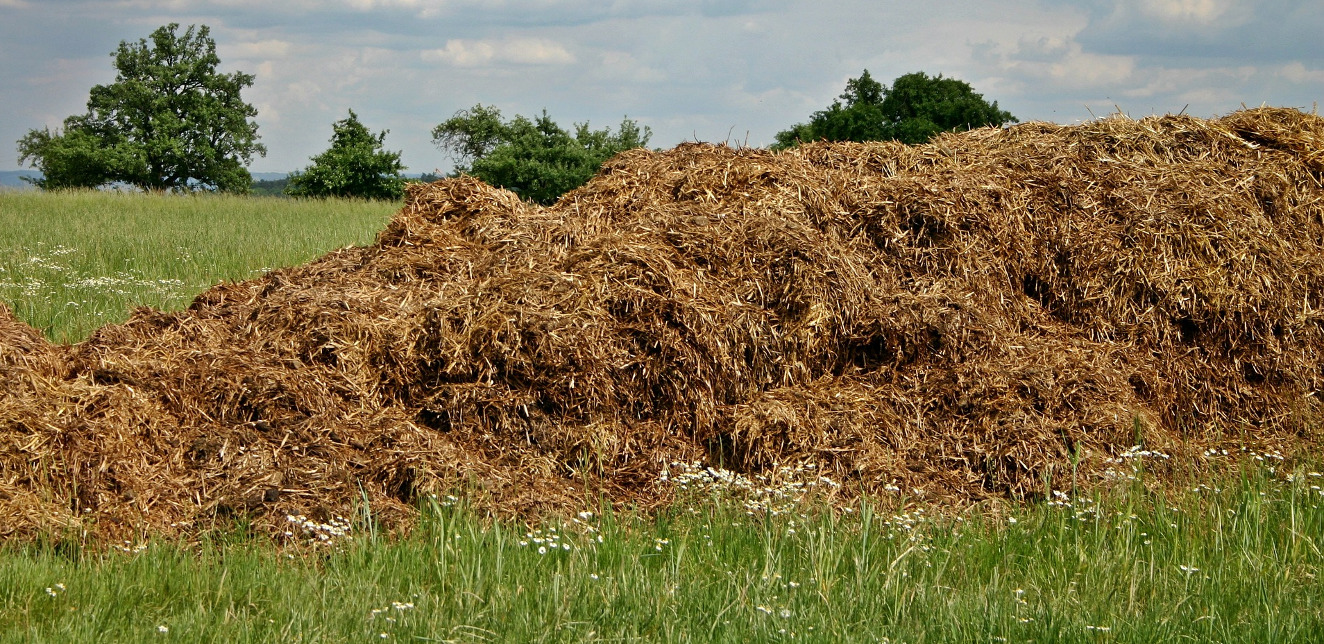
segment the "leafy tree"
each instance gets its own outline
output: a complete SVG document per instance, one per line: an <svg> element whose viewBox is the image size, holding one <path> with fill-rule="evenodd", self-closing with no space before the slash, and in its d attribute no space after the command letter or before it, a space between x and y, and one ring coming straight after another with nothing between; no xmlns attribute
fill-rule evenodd
<svg viewBox="0 0 1324 644"><path fill-rule="evenodd" d="M844 141L896 140L911 144L927 142L941 132L1000 125L1018 120L1010 113L999 109L996 101L989 103L967 83L953 78L931 77L920 71L898 77L889 88L877 82L866 69L859 78L848 80L845 92L825 110L814 112L809 123L798 124L777 134L773 149L785 149L803 142L819 140Z"/></svg>
<svg viewBox="0 0 1324 644"><path fill-rule="evenodd" d="M573 133L557 125L545 111L533 120L520 115L509 121L503 121L499 109L480 105L468 110L462 110L433 129L433 142L457 162L454 174L471 174L494 186L510 189L525 199L546 205L553 203L563 194L586 183L610 157L620 152L647 145L652 130L626 118L614 133L610 128L591 130L587 122L575 124Z"/></svg>
<svg viewBox="0 0 1324 644"><path fill-rule="evenodd" d="M389 129L375 135L359 121L353 110L349 110L348 117L333 124L333 132L330 149L310 159L314 162L302 172L293 173L288 179L286 194L299 197L351 197L388 200L401 198L405 181L401 173L404 167L400 159L401 153L383 150L384 139Z"/></svg>
<svg viewBox="0 0 1324 644"><path fill-rule="evenodd" d="M172 22L135 43L121 42L114 56L117 75L114 83L91 88L86 114L66 118L63 131L31 130L18 142L19 162L31 164L43 172L43 178L33 182L44 188L89 187L121 181L150 191L208 189L246 193L252 181L246 167L254 154L265 155L267 149L257 142L256 109L242 100L240 90L253 84L253 76L245 73L220 74L216 69L220 62L207 26L190 26L181 36Z"/></svg>

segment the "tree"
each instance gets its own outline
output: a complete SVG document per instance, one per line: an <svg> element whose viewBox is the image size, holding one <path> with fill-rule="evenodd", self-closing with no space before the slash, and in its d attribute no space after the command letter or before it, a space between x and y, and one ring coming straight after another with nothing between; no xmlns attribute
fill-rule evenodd
<svg viewBox="0 0 1324 644"><path fill-rule="evenodd" d="M1000 125L1018 121L1013 115L998 108L997 102L989 103L967 83L953 78L931 77L922 72L907 74L896 79L890 88L878 83L866 69L859 78L848 80L845 92L825 110L813 113L809 123L799 124L777 134L773 149L785 149L803 142L819 140L846 141L895 140L910 144L927 142L941 132Z"/></svg>
<svg viewBox="0 0 1324 644"><path fill-rule="evenodd" d="M455 175L470 173L491 185L511 190L525 199L546 205L553 203L563 194L586 183L609 158L622 151L646 146L652 132L626 117L614 133L610 128L592 131L587 123L575 123L573 134L551 120L545 110L535 120L520 116L504 122L498 109L480 104L468 110L462 110L433 129L433 142L456 161Z"/></svg>
<svg viewBox="0 0 1324 644"><path fill-rule="evenodd" d="M405 169L400 159L402 153L383 150L384 139L389 129L375 135L359 121L352 108L347 118L334 123L330 149L312 158L313 164L289 177L285 193L299 197L351 197L388 200L401 198L405 181L401 173Z"/></svg>
<svg viewBox="0 0 1324 644"><path fill-rule="evenodd" d="M64 131L30 130L18 143L19 163L30 163L44 174L35 183L43 188L90 187L121 181L150 191L211 189L246 193L252 181L246 167L254 154L265 155L266 148L257 142L256 109L242 100L241 90L252 85L254 76L238 72L227 74L217 73L219 59L207 26L191 26L180 36L179 25L172 22L135 43L122 42L113 54L117 75L114 83L91 88L86 114L65 118Z"/></svg>

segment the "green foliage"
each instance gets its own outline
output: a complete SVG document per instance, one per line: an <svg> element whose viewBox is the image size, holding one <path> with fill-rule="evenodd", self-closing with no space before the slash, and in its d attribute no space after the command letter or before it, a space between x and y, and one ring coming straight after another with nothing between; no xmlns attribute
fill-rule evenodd
<svg viewBox="0 0 1324 644"><path fill-rule="evenodd" d="M349 117L334 123L330 149L312 158L313 163L303 171L289 176L286 194L299 197L346 197L391 200L402 198L405 180L401 173L404 168L400 159L401 152L389 152L383 149L387 129L375 135L359 121L353 110L349 110Z"/></svg>
<svg viewBox="0 0 1324 644"><path fill-rule="evenodd" d="M457 111L451 118L438 125L432 130L433 142L441 149L448 152L458 165L458 171L465 169L476 160L484 157L499 145L509 140L509 125L502 120L500 111L496 107L479 104L470 109Z"/></svg>
<svg viewBox="0 0 1324 644"><path fill-rule="evenodd" d="M243 102L240 90L253 84L253 76L245 73L222 74L215 71L220 61L207 26L190 27L181 35L176 33L180 25L171 22L137 43L121 42L115 55L116 82L91 88L85 115L67 117L63 133L33 129L18 142L20 163L29 163L41 170L45 178L33 182L44 188L92 187L120 181L147 190L174 191L202 189L246 193L252 181L245 167L255 154L265 155L266 148L257 142L256 108Z"/></svg>
<svg viewBox="0 0 1324 644"><path fill-rule="evenodd" d="M898 77L889 88L877 82L866 69L859 78L849 80L845 92L825 110L813 113L809 123L799 124L777 134L773 149L786 149L799 143L819 140L850 141L895 140L910 144L927 142L941 132L1000 125L1018 121L1012 114L998 108L997 101L989 103L967 83L953 78L931 77L920 71Z"/></svg>
<svg viewBox="0 0 1324 644"><path fill-rule="evenodd" d="M30 130L18 143L20 156L19 163L31 163L41 170L42 178L22 177L22 180L46 189L94 188L107 182L110 172L110 160L100 152L98 139L85 130L70 128L63 134L44 128L40 130Z"/></svg>
<svg viewBox="0 0 1324 644"><path fill-rule="evenodd" d="M471 174L494 186L511 190L525 199L545 205L553 203L563 194L586 183L610 157L622 151L645 146L652 132L626 117L614 133L610 128L592 131L587 123L576 123L572 134L550 119L546 111L534 119L519 116L504 122L498 108L480 105L468 110L462 110L433 129L433 142L457 161L456 174Z"/></svg>

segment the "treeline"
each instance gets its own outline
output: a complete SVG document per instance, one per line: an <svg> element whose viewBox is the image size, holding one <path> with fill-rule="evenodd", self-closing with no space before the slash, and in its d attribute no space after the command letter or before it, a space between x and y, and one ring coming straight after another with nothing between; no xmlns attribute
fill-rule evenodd
<svg viewBox="0 0 1324 644"><path fill-rule="evenodd" d="M302 170L279 180L254 181L247 169L254 157L267 154L257 135L256 108L242 100L241 91L253 84L254 76L240 72L220 74L216 46L207 26L189 26L182 34L173 22L135 43L121 42L115 55L116 81L91 88L86 113L65 118L63 130L33 129L18 141L19 161L41 170L41 178L25 179L44 189L130 185L149 191L215 191L313 197L400 198L406 180L400 152L385 149L386 130L373 133L351 108L346 118L333 123L329 147ZM497 108L480 104L458 112L432 129L432 143L456 161L452 175L469 174L537 203L548 204L589 180L607 159L624 150L647 146L653 132L627 117L615 128L591 129L587 121L564 129L546 114L505 118ZM900 76L890 87L876 82L866 69L860 77L848 80L845 93L825 109L812 114L810 120L778 133L773 149L785 149L808 141L887 140L921 144L942 132L1016 122L1016 117L988 102L964 81L919 72Z"/></svg>

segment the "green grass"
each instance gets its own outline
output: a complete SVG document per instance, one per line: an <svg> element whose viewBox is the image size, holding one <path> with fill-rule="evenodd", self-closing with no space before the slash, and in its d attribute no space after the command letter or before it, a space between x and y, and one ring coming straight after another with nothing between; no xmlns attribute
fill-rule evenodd
<svg viewBox="0 0 1324 644"><path fill-rule="evenodd" d="M151 542L139 552L93 552L51 545L11 546L0 555L0 641L367 641L531 641L876 641L909 642L1313 641L1324 637L1324 585L1320 582L1324 520L1319 474L1298 468L1291 481L1255 468L1169 501L1134 485L1097 500L1024 507L1003 519L976 513L960 519L862 508L840 515L812 510L812 502L777 516L750 516L736 503L697 499L654 518L625 513L539 527L572 547L542 554L524 527L483 521L462 507L427 503L422 521L409 537L394 540L373 534L360 520L353 539L322 547L301 545L300 530L287 545L240 537L190 546Z"/></svg>
<svg viewBox="0 0 1324 644"><path fill-rule="evenodd" d="M215 195L170 195L84 191L47 193L36 191L0 191L0 299L14 308L16 315L58 342L78 341L105 323L124 321L135 306L146 305L165 310L184 309L198 293L222 280L244 280L274 268L300 264L341 246L368 244L399 207L398 203L339 200L325 201Z"/></svg>

